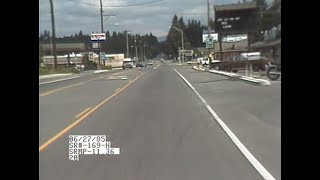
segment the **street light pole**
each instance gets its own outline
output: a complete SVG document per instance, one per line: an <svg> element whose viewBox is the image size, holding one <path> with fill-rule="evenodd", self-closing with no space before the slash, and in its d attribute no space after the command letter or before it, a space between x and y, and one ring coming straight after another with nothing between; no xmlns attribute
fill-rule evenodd
<svg viewBox="0 0 320 180"><path fill-rule="evenodd" d="M182 58L183 63L184 61L184 42L183 31L182 30L177 28L173 26L170 26L173 28L181 32L182 44L182 53L183 51L182 55L183 53ZM178 64L181 64L181 62L180 58L179 61L180 63Z"/></svg>

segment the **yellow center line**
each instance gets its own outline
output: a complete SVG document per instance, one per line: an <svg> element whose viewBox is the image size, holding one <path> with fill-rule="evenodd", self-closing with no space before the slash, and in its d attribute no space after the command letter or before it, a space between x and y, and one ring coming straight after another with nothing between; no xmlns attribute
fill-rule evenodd
<svg viewBox="0 0 320 180"><path fill-rule="evenodd" d="M114 91L116 92L120 90L121 89L119 88Z"/></svg>
<svg viewBox="0 0 320 180"><path fill-rule="evenodd" d="M76 118L78 118L90 109L92 108L90 107L89 107L83 111L76 116Z"/></svg>
<svg viewBox="0 0 320 180"><path fill-rule="evenodd" d="M79 123L85 119L85 118L91 114L108 101L115 96L124 90L130 85L137 80L144 74L142 73L141 75L136 78L131 82L126 85L109 97L97 105L92 109L86 113L77 120L57 134L42 145L39 148L39 152L43 151L46 147L55 141L67 132L74 127Z"/></svg>

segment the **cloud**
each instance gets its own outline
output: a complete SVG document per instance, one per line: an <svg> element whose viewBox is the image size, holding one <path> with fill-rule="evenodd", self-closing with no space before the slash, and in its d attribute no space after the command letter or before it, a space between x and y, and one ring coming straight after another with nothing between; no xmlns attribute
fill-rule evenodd
<svg viewBox="0 0 320 180"><path fill-rule="evenodd" d="M116 17L109 17L104 23L104 29L111 31L120 31L129 30L135 33L142 34L151 33L157 36L165 36L167 33L173 17L175 13L179 17L183 16L185 23L190 19L200 20L202 24L207 24L207 6L207 0L166 0L156 3L143 6L138 6L122 8L103 8L104 14L109 15L116 15ZM100 5L100 0L54 0L54 7L56 30L56 36L69 36L82 30L86 34L101 31L100 12L100 6L89 6L84 4ZM50 5L48 0L40 0L39 19L39 33L48 30L51 32L51 26ZM102 0L103 6L120 6L144 3L154 1L156 0ZM234 0L210 0L211 6L214 4L226 4L238 2ZM119 26L114 26L115 22L119 24ZM105 20L108 17L104 17Z"/></svg>

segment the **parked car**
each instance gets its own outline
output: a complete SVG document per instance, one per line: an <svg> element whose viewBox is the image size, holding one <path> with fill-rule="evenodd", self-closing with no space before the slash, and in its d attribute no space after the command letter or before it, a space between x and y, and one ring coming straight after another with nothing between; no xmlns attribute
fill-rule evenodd
<svg viewBox="0 0 320 180"><path fill-rule="evenodd" d="M122 67L123 69L128 68L133 68L133 63L130 61L123 61Z"/></svg>
<svg viewBox="0 0 320 180"><path fill-rule="evenodd" d="M252 65L252 70L255 72L260 71L258 70L264 71L267 63L269 60L267 58L260 56L260 53L243 53L243 54L230 57L227 59L219 63L218 68L220 70L231 72L231 71L235 73L239 71L237 70L245 70L246 68L246 66Z"/></svg>

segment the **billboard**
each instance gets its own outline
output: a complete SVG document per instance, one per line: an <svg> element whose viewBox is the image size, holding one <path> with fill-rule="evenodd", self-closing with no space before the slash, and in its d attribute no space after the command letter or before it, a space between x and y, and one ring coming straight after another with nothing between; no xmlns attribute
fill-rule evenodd
<svg viewBox="0 0 320 180"><path fill-rule="evenodd" d="M243 40L247 40L248 38L247 39L247 34L239 34L235 35L228 35L222 38L222 42L238 42Z"/></svg>
<svg viewBox="0 0 320 180"><path fill-rule="evenodd" d="M98 33L94 34L91 34L91 41L106 41L106 34L104 33Z"/></svg>
<svg viewBox="0 0 320 180"><path fill-rule="evenodd" d="M215 29L217 33L226 35L227 34L245 34L249 32L255 32L256 30L257 23L258 11L257 6L255 2L250 2L248 3L229 4L223 5L219 5L215 6Z"/></svg>

